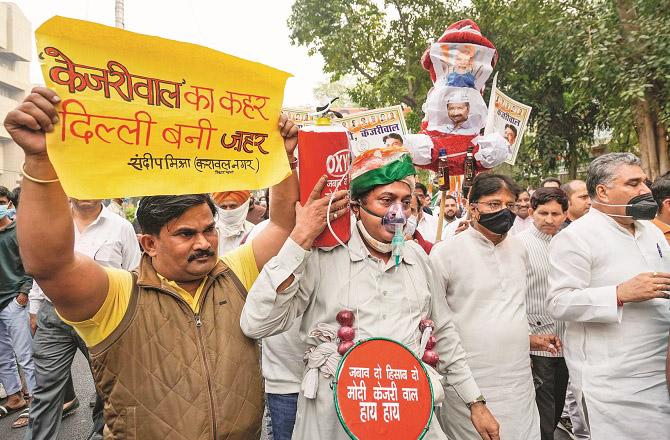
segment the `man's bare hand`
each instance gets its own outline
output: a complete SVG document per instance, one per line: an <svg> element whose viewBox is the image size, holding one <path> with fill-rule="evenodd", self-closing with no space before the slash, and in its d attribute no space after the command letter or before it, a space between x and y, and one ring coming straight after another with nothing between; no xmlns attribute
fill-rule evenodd
<svg viewBox="0 0 670 440"><path fill-rule="evenodd" d="M35 87L19 106L7 114L4 125L12 138L24 151L26 155L46 155L46 149L45 132L51 132L58 121L58 115L55 105L59 103L60 99L53 90L42 87Z"/></svg>
<svg viewBox="0 0 670 440"><path fill-rule="evenodd" d="M37 328L37 315L32 313L29 313L30 326L32 335L34 336L36 332Z"/></svg>
<svg viewBox="0 0 670 440"><path fill-rule="evenodd" d="M288 157L292 158L295 149L297 145L298 126L288 119L286 115L281 115L278 123L281 135L284 139L284 146Z"/></svg>
<svg viewBox="0 0 670 440"><path fill-rule="evenodd" d="M670 273L656 272L648 272L639 274L631 279L622 283L617 286L616 292L618 300L624 303L631 302L639 302L657 298L670 298Z"/></svg>
<svg viewBox="0 0 670 440"><path fill-rule="evenodd" d="M472 405L470 409L471 411L471 422L483 440L499 440L499 425L495 418L491 413L486 405L482 402L479 402Z"/></svg>
<svg viewBox="0 0 670 440"><path fill-rule="evenodd" d="M530 347L531 351L545 351L550 353L556 356L562 349L562 343L560 339L557 335L551 334L544 335L532 335L529 337L530 341Z"/></svg>
<svg viewBox="0 0 670 440"><path fill-rule="evenodd" d="M455 234L458 234L466 230L470 225L470 220L464 219L462 220L460 220L459 224L455 231Z"/></svg>
<svg viewBox="0 0 670 440"><path fill-rule="evenodd" d="M327 224L326 215L331 196L331 193L321 197L321 193L325 187L327 178L324 174L317 183L305 204L296 203L296 224L291 236L293 240L305 249L310 249L314 240L318 237L325 228ZM336 192L330 209L330 222L344 215L348 215L349 202L348 191L342 190Z"/></svg>

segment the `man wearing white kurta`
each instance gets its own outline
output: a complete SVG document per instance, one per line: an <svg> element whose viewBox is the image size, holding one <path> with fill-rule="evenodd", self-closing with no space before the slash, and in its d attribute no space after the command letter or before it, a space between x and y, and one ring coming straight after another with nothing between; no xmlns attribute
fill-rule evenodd
<svg viewBox="0 0 670 440"><path fill-rule="evenodd" d="M547 300L547 309L555 319L567 321L565 340L565 355L574 387L582 392L576 396L591 432L591 440L613 440L624 439L647 440L666 438L670 432L670 397L666 386L665 361L670 325L670 305L667 292L670 288L670 249L662 233L650 222L640 220L653 218L655 214L654 202L644 181L646 177L637 158L629 153L613 153L594 159L588 170L587 187L593 202L591 210L555 237L550 246L550 290Z"/></svg>
<svg viewBox="0 0 670 440"><path fill-rule="evenodd" d="M286 331L299 316L299 336L309 347L293 435L293 439L326 440L344 440L350 438L338 420L331 385L339 361L336 315L344 309L355 312L356 341L374 337L392 338L418 353L421 335L418 324L426 317L434 321L435 350L439 355L438 370L461 397L459 401L484 439L498 439L498 425L491 415L465 361L465 356L439 282L429 267L427 255L414 241L406 241L398 263L391 256L390 242L393 235L384 229L381 217L385 210L398 206L406 218L409 213L414 181L411 160L404 150L372 149L356 158L352 166L351 193L360 205L355 210L358 221L347 247L310 250L312 243L325 226L328 198L317 199L326 180L321 181L304 207L297 209L295 229L276 257L266 264L248 296L241 318L241 328L248 337L259 338ZM424 440L448 440L437 422L432 422ZM436 371L427 366L431 373L436 404L442 399L441 386ZM359 181L356 170L361 170L362 177Z"/></svg>
<svg viewBox="0 0 670 440"><path fill-rule="evenodd" d="M505 440L540 440L540 423L535 398L529 353L533 341L533 350L546 350L550 344L561 346L554 335L535 335L530 338L525 305L526 293L526 251L517 238L507 236L515 217L512 211L518 194L514 183L506 176L481 174L475 178L470 193L470 214L473 225L454 237L435 245L430 256L430 262L445 288L447 301L466 352L469 366L492 412L500 424L500 439ZM449 438L467 440L477 438L468 421L467 414L460 408L458 395L452 387L446 387L446 404L437 415Z"/></svg>

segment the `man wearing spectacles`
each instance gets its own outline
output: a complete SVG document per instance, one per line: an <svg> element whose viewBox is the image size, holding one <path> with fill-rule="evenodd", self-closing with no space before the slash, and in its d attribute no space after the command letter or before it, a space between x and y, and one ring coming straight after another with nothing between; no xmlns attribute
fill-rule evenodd
<svg viewBox="0 0 670 440"><path fill-rule="evenodd" d="M526 252L515 237L509 237L509 231L515 219L514 210L519 190L508 176L492 174L480 174L474 180L469 194L471 226L455 236L435 245L430 255L431 265L444 288L448 304L453 314L471 370L500 426L500 439L540 440L540 425L529 358L529 349L547 351L552 350L550 338L529 338L525 304L526 290ZM459 397L452 387L445 387L446 402L438 416L448 438L466 439L477 438L468 423L468 414L458 405ZM560 343L556 342L553 349L560 348Z"/></svg>

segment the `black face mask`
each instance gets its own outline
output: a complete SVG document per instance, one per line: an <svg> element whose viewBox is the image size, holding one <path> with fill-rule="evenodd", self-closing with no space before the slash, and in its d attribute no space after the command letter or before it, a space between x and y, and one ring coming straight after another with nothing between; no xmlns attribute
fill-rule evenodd
<svg viewBox="0 0 670 440"><path fill-rule="evenodd" d="M626 207L626 215L631 217L636 220L653 220L657 214L658 206L651 193L645 193L647 194L640 195L633 198L629 201Z"/></svg>
<svg viewBox="0 0 670 440"><path fill-rule="evenodd" d="M478 222L480 225L492 232L499 235L504 235L512 228L516 215L510 210L506 208L493 213L481 213Z"/></svg>
<svg viewBox="0 0 670 440"><path fill-rule="evenodd" d="M651 193L647 193L631 198L626 205L609 204L600 202L594 200L593 203L608 206L626 206L625 215L606 214L612 217L620 217L631 218L635 220L653 220L657 214L658 206Z"/></svg>

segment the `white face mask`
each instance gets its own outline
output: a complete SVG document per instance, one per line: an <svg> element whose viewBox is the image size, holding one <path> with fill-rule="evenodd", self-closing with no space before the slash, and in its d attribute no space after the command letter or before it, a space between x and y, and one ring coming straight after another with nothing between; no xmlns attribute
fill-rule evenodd
<svg viewBox="0 0 670 440"><path fill-rule="evenodd" d="M243 231L244 223L248 213L249 205L248 201L246 201L237 208L229 210L225 210L217 207L218 215L218 219L217 226L222 237L229 237L237 235Z"/></svg>
<svg viewBox="0 0 670 440"><path fill-rule="evenodd" d="M413 236L416 230L418 224L418 220L417 216L413 215L408 218L408 219L405 225L404 230L404 234L407 235Z"/></svg>
<svg viewBox="0 0 670 440"><path fill-rule="evenodd" d="M371 246L371 247L379 252L384 253L392 253L392 243L385 243L375 239L371 236L365 228L361 220L357 220L357 225L358 229L362 236L365 242Z"/></svg>

